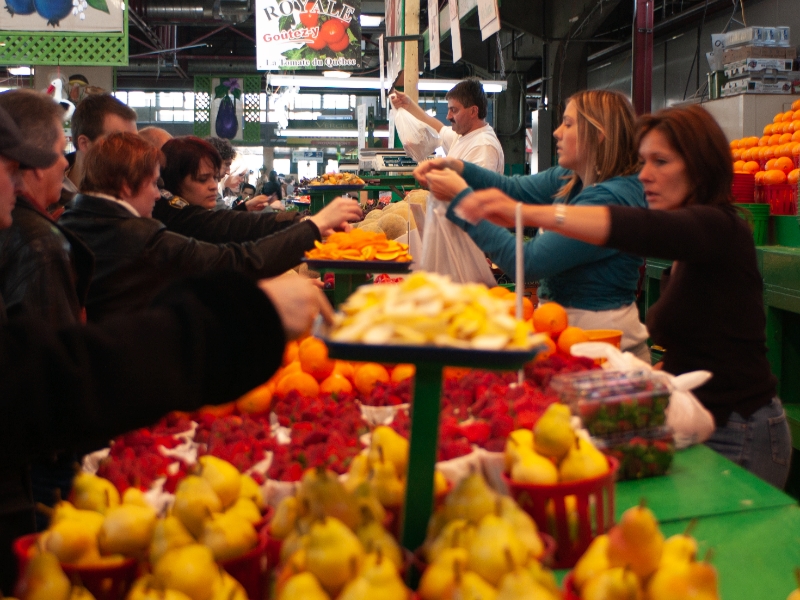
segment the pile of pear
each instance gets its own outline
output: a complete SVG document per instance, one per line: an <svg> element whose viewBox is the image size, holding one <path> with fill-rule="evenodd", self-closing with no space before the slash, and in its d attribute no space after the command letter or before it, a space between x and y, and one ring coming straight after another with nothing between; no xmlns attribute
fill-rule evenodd
<svg viewBox="0 0 800 600"><path fill-rule="evenodd" d="M506 471L514 483L545 485L585 480L605 475L609 470L609 465L605 455L594 446L588 437L580 435L573 426L571 412L568 406L558 403L553 403L546 410L536 423L533 430L521 429L512 432L507 439L504 454Z"/></svg>
<svg viewBox="0 0 800 600"><path fill-rule="evenodd" d="M277 599L282 600L302 599L310 600L374 598L384 600L406 600L410 595L399 574L404 564L403 553L398 543L383 525L386 512L369 481L361 481L354 487L348 487L331 471L319 467L305 471L295 495L282 499L268 528L272 537L281 540L281 562L276 579Z"/></svg>
<svg viewBox="0 0 800 600"><path fill-rule="evenodd" d="M698 543L690 534L691 527L684 533L675 535L665 540L654 515L642 502L639 506L627 509L618 524L610 529L608 533L596 537L572 570L573 583L582 600L719 600L717 570L707 561L697 560Z"/></svg>
<svg viewBox="0 0 800 600"><path fill-rule="evenodd" d="M95 600L95 597L78 582L71 582L63 570L56 556L50 552L42 551L33 556L27 565L22 578L17 586L16 592L21 600ZM7 596L5 600L17 600Z"/></svg>
<svg viewBox="0 0 800 600"><path fill-rule="evenodd" d="M510 497L500 495L490 488L480 473L473 472L458 483L454 490L448 494L442 506L436 510L429 524L426 540L421 550L428 564L421 578L418 593L422 600L447 600L457 598L481 598L485 600L553 600L562 597L552 573L540 564L545 549L535 523Z"/></svg>

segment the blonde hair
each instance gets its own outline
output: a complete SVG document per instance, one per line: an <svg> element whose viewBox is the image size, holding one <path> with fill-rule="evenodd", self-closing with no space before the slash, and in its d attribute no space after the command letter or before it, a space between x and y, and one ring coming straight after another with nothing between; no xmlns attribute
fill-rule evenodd
<svg viewBox="0 0 800 600"><path fill-rule="evenodd" d="M618 92L602 90L586 90L577 93L569 98L568 102L573 102L577 110L578 142L582 154L590 158L596 173L596 184L614 177L631 175L639 171L638 154L636 145L635 116L632 106L626 97ZM554 197L567 198L581 177L578 173L574 173Z"/></svg>

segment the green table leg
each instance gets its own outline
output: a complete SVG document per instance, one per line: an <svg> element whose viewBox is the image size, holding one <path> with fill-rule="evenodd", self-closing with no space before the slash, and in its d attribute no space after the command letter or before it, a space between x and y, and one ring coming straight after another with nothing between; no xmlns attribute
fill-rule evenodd
<svg viewBox="0 0 800 600"><path fill-rule="evenodd" d="M334 308L338 308L355 290L358 287L367 283L367 278L365 273L349 274L339 273L335 273L335 279L333 291L333 302Z"/></svg>
<svg viewBox="0 0 800 600"><path fill-rule="evenodd" d="M434 471L437 453L441 387L442 383L442 364L416 364L416 369L410 429L410 444L406 494L400 525L401 539L402 546L412 551L416 550L425 540L428 522L433 510L434 490Z"/></svg>

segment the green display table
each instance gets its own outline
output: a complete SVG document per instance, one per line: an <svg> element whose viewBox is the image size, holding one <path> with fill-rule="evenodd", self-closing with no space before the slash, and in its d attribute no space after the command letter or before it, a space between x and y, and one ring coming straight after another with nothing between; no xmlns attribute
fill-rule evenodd
<svg viewBox="0 0 800 600"><path fill-rule="evenodd" d="M403 200L406 192L419 187L417 182L411 173L401 175L360 175L368 183L363 189L367 192L369 198L377 200L381 191L391 191L392 195L391 202L397 202Z"/></svg>
<svg viewBox="0 0 800 600"><path fill-rule="evenodd" d="M698 445L676 453L669 475L617 483L615 505L618 520L624 511L637 504L643 497L662 523L770 508L789 506L797 504L794 499L703 445Z"/></svg>

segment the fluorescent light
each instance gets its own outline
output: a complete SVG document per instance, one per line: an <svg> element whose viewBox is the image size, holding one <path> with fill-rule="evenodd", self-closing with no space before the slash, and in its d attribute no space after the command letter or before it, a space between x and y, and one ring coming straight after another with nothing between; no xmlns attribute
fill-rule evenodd
<svg viewBox="0 0 800 600"><path fill-rule="evenodd" d="M332 71L323 71L323 76L325 77L337 79L347 79L351 77L351 73L343 71L334 70Z"/></svg>
<svg viewBox="0 0 800 600"><path fill-rule="evenodd" d="M358 130L313 129L277 129L277 135L283 137L298 137L321 138L358 138ZM388 138L388 131L376 130L373 137Z"/></svg>
<svg viewBox="0 0 800 600"><path fill-rule="evenodd" d="M18 67L10 67L7 69L9 74L13 76L30 76L32 73L32 69L27 66L20 66Z"/></svg>
<svg viewBox="0 0 800 600"><path fill-rule="evenodd" d="M347 79L339 79L328 77L322 77L310 75L298 75L268 74L268 83L272 86L291 86L311 88L367 89L372 90L380 90L380 82L379 78L363 77L351 77ZM461 80L449 79L419 79L418 86L418 91L448 91ZM498 93L506 89L507 83L501 80L484 80L482 84L486 93ZM388 90L391 86L391 81L386 80L383 87Z"/></svg>
<svg viewBox="0 0 800 600"><path fill-rule="evenodd" d="M367 15L361 14L359 18L360 25L365 28L375 28L380 26L384 19L384 16L372 15Z"/></svg>

